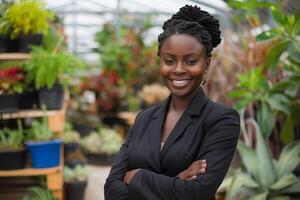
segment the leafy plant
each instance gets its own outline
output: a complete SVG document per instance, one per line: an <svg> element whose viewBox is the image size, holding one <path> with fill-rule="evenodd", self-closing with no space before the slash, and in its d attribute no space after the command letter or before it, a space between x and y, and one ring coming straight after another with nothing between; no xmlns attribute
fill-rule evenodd
<svg viewBox="0 0 300 200"><path fill-rule="evenodd" d="M22 93L23 91L23 84L24 77L23 70L19 67L8 67L10 68L6 68L0 69L0 95L4 93Z"/></svg>
<svg viewBox="0 0 300 200"><path fill-rule="evenodd" d="M18 149L22 148L23 144L23 134L20 120L18 120L18 129L12 129L4 128L1 130L0 131L0 150L3 149L3 150L10 149Z"/></svg>
<svg viewBox="0 0 300 200"><path fill-rule="evenodd" d="M70 53L66 52L60 52L52 51L45 49L41 47L33 47L32 57L28 64L26 64L25 70L28 72L27 81L35 83L35 87L38 89L42 87L46 87L51 88L55 82L60 82L66 86L69 81L70 77L69 76L75 73L76 69L77 69L83 66L81 61L79 60Z"/></svg>
<svg viewBox="0 0 300 200"><path fill-rule="evenodd" d="M226 200L233 200L235 195L241 199L262 200L273 199L293 199L289 197L293 194L298 194L299 198L300 184L300 178L295 176L293 172L300 162L300 142L295 142L287 145L281 153L278 160L273 159L267 143L263 137L259 125L254 120L250 120L255 127L256 137L257 141L255 150L246 145L241 140L238 144L238 150L241 156L244 168L236 171L233 176L227 179L222 186L227 188Z"/></svg>
<svg viewBox="0 0 300 200"><path fill-rule="evenodd" d="M43 2L39 0L18 0L11 4L7 9L3 15L0 21L0 34L10 34L11 38L14 38L21 35L33 34L44 33L48 30L48 20L52 19L53 15L50 11L46 10Z"/></svg>
<svg viewBox="0 0 300 200"><path fill-rule="evenodd" d="M52 191L39 187L32 187L28 190L32 192L32 194L28 195L27 195L22 199L25 200L58 200L58 198L55 198Z"/></svg>
<svg viewBox="0 0 300 200"><path fill-rule="evenodd" d="M86 181L88 176L88 175L87 171L85 167L81 165L76 165L73 169L67 166L64 167L64 180L65 182L69 182Z"/></svg>
<svg viewBox="0 0 300 200"><path fill-rule="evenodd" d="M34 120L33 119L31 128L28 130L27 135L27 140L40 141L46 141L52 139L54 134L53 133L48 127L47 120L47 118L45 117L43 117L42 121L36 120Z"/></svg>
<svg viewBox="0 0 300 200"><path fill-rule="evenodd" d="M89 135L82 138L80 143L84 150L90 153L103 153L109 155L110 155L114 154L118 152L120 148L122 143L122 139L120 135L113 129L105 128L99 128L97 132L95 131L90 134Z"/></svg>
<svg viewBox="0 0 300 200"><path fill-rule="evenodd" d="M80 141L80 137L79 133L74 130L71 124L72 123L66 122L65 121L64 133L62 139L64 143L80 142L78 141Z"/></svg>

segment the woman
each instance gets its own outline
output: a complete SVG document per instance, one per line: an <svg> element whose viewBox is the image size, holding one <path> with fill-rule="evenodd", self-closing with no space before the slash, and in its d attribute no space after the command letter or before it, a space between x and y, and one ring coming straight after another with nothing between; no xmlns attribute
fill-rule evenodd
<svg viewBox="0 0 300 200"><path fill-rule="evenodd" d="M112 164L112 168L105 185L105 200L209 200L214 199L215 193L225 176L229 167L236 148L240 130L238 113L232 108L212 102L205 95L200 86L205 83L206 75L211 59L211 51L221 42L219 26L219 22L208 13L195 6L187 5L163 24L163 31L158 38L159 45L158 54L160 58L160 73L171 94L161 105L154 106L139 113L126 141L121 148L119 153Z"/></svg>

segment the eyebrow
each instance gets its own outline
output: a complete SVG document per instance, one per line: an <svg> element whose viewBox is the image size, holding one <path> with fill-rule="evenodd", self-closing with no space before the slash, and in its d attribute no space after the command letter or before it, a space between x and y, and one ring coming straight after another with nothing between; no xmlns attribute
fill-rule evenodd
<svg viewBox="0 0 300 200"><path fill-rule="evenodd" d="M190 56L194 56L194 55L198 56L200 54L194 53L191 53L187 54L182 55L185 57ZM166 56L176 56L174 54L170 53L164 53L161 55Z"/></svg>

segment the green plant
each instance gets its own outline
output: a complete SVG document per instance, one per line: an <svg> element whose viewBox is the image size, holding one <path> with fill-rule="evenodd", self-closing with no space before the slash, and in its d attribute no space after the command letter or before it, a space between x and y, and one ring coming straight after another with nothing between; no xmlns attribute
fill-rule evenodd
<svg viewBox="0 0 300 200"><path fill-rule="evenodd" d="M42 121L36 120L34 120L33 119L31 128L28 130L26 140L41 141L46 141L52 139L54 135L52 131L48 128L47 122L47 118L45 117L43 117Z"/></svg>
<svg viewBox="0 0 300 200"><path fill-rule="evenodd" d="M241 156L244 167L236 172L222 184L222 187L227 187L226 200L230 200L234 199L234 195L240 199L263 200L282 199L293 199L291 195L297 193L299 198L300 184L300 178L293 174L293 170L297 167L300 162L300 142L295 142L287 145L281 153L278 160L273 159L267 143L263 137L259 125L253 120L249 120L255 127L256 139L257 139L255 151L240 140L238 144L238 150Z"/></svg>
<svg viewBox="0 0 300 200"><path fill-rule="evenodd" d="M23 70L19 67L8 67L10 68L6 68L0 69L0 95L4 93L22 93L24 88L23 83L24 85L24 77Z"/></svg>
<svg viewBox="0 0 300 200"><path fill-rule="evenodd" d="M53 51L46 49L41 48L43 47L33 47L32 57L28 64L26 64L25 69L28 73L27 80L29 82L34 82L37 89L45 86L49 88L53 86L55 82L59 82L66 86L69 82L71 78L70 75L73 75L77 69L83 66L81 61L76 58L75 56L70 53L66 52L58 52L54 49Z"/></svg>
<svg viewBox="0 0 300 200"><path fill-rule="evenodd" d="M33 34L44 33L48 30L48 20L51 20L53 16L52 12L46 10L43 2L39 0L18 0L13 3L8 7L0 20L0 34L10 34L11 38L14 38L21 35Z"/></svg>
<svg viewBox="0 0 300 200"><path fill-rule="evenodd" d="M271 17L276 24L267 31L262 31L256 35L256 41L262 43L269 45L265 58L258 66L253 66L244 73L239 74L236 90L230 93L231 97L238 99L237 108L247 110L258 122L262 130L263 135L266 139L273 133L278 134L282 142L287 143L294 141L294 127L300 123L296 113L300 110L300 103L298 99L300 84L300 51L299 47L300 25L300 9L294 14L286 15L278 4L266 2L259 2L255 0L243 1L232 0L229 5L242 10L246 10L245 14L248 16L258 16L255 10L257 8L266 7L267 5L271 7ZM275 125L276 123L279 124L279 130Z"/></svg>
<svg viewBox="0 0 300 200"><path fill-rule="evenodd" d="M72 123L66 122L65 121L64 133L62 139L64 143L80 142L78 141L80 141L80 137L79 133L74 130L71 124Z"/></svg>
<svg viewBox="0 0 300 200"><path fill-rule="evenodd" d="M18 149L22 148L23 144L23 134L22 129L21 122L22 121L18 120L18 129L12 129L4 128L1 130L0 131L0 150L3 149L3 150L10 149Z"/></svg>
<svg viewBox="0 0 300 200"><path fill-rule="evenodd" d="M74 169L71 168L67 166L64 167L64 180L65 182L69 182L86 181L88 176L88 175L87 171L85 167L81 165L76 165Z"/></svg>
<svg viewBox="0 0 300 200"><path fill-rule="evenodd" d="M122 143L122 139L120 135L113 129L106 128L100 127L97 132L96 130L87 136L83 137L80 142L80 143L84 150L90 153L103 153L105 154L110 155L114 154L118 152L120 148Z"/></svg>
<svg viewBox="0 0 300 200"><path fill-rule="evenodd" d="M58 200L58 198L55 198L52 191L50 190L39 187L32 187L28 190L33 194L27 195L22 199L25 200Z"/></svg>

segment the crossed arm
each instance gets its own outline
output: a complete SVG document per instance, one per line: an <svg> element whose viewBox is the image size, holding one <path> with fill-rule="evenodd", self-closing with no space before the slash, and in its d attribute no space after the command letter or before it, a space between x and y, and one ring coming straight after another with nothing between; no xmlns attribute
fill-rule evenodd
<svg viewBox="0 0 300 200"><path fill-rule="evenodd" d="M239 133L239 124L235 115L229 113L216 120L209 127L203 142L203 145L199 152L195 162L190 165L190 167L179 174L175 177L171 177L144 169L140 169L128 170L128 162L126 154L128 145L130 142L130 137L126 140L121 149L112 166L112 169L105 185L105 200L168 200L172 199L177 200L187 199L192 200L211 200L226 174L235 151ZM207 166L205 173L200 171ZM207 160L205 166L202 160Z"/></svg>

